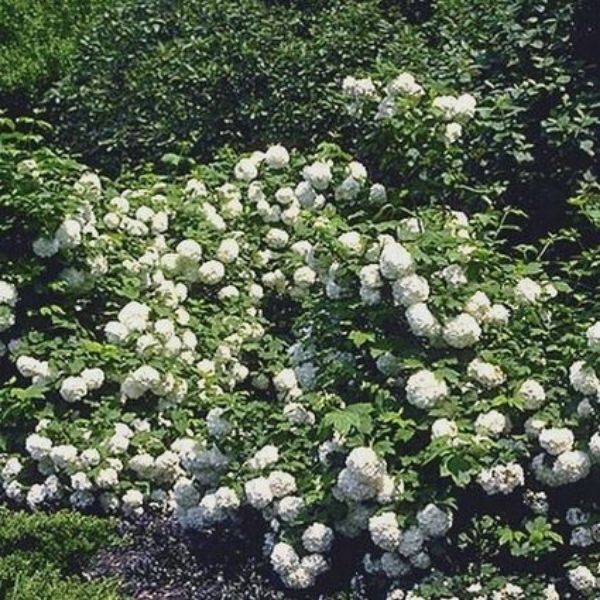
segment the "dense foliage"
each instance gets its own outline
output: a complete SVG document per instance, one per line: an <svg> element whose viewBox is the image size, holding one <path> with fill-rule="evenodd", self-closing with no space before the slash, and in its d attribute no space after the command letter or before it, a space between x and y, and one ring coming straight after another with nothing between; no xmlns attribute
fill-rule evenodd
<svg viewBox="0 0 600 600"><path fill-rule="evenodd" d="M599 142L598 101L599 67L593 49L593 3L513 0L480 0L475 4L452 0L441 0L420 11L412 4L402 7L367 0L313 5L248 0L234 3L188 2L133 3L113 8L81 44L72 68L50 96L51 119L59 124L61 143L82 154L86 160L115 171L126 161L156 160L168 150L205 158L224 143L247 149L275 141L302 148L327 136L338 137L387 182L396 186L411 183L410 174L396 168L397 153L381 151L394 143L393 133L373 138L369 122L360 121L348 129L337 92L343 75L374 72L385 80L400 68L418 74L424 83L444 89L466 88L481 101L479 125L470 137L465 167L470 187L492 186L504 202L538 215L525 234L532 238L563 222L568 210L567 199L572 196L593 164L594 152ZM420 177L432 176L424 168Z"/></svg>
<svg viewBox="0 0 600 600"><path fill-rule="evenodd" d="M95 517L83 516L73 512L61 511L51 515L33 514L11 511L3 507L0 511L0 593L2 597L23 600L36 600L54 598L74 600L84 597L94 600L115 600L119 597L115 581L106 580L92 583L85 582L79 575L89 559L102 548L116 542L113 526L108 520Z"/></svg>
<svg viewBox="0 0 600 600"><path fill-rule="evenodd" d="M93 25L96 16L106 6L113 3L106 0L54 0L50 2L43 0L1 0L0 5L0 105L7 107L18 113L38 102L43 92L67 72L72 64L71 60L79 39L87 29Z"/></svg>
<svg viewBox="0 0 600 600"><path fill-rule="evenodd" d="M465 2L450 0L437 2L430 18L419 26L405 29L405 35L391 50L374 76L386 82L402 68L417 74L420 82L448 90L465 89L475 96L479 102L477 127L467 133L463 185L474 187L493 185L502 203L516 206L528 212L534 218L527 224L530 239L562 224L568 209L567 200L573 195L588 171L597 171L596 151L599 141L600 124L598 115L599 65L585 32L595 18L590 13L592 3L564 3L545 0L534 2L514 0ZM355 129L361 154L369 158L385 156L385 162L377 162L393 185L414 186L413 169L397 169L397 160L407 153L407 141L415 164L422 164L421 147L407 135L403 119L392 127L372 129L373 113L358 121ZM416 168L418 178L430 180L438 174L444 185L455 176L456 163L447 163L438 173Z"/></svg>
<svg viewBox="0 0 600 600"><path fill-rule="evenodd" d="M121 168L123 161L157 160L165 151L181 149L205 159L225 142L240 147L253 147L275 139L290 145L304 145L339 127L343 117L334 93L340 77L349 70L373 66L381 40L396 35L374 0L331 1L319 3L319 7L267 6L260 0L247 0L223 3L216 0L180 1L162 0L128 3L114 8L82 42L73 68L52 94L51 109L62 130L61 141L93 162L113 170Z"/></svg>

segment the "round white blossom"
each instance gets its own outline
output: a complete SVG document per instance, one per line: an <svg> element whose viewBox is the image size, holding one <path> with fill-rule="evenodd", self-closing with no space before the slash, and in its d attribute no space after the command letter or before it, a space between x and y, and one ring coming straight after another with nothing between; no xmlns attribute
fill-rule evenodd
<svg viewBox="0 0 600 600"><path fill-rule="evenodd" d="M440 537L446 534L452 526L452 520L451 515L438 507L434 504L430 503L417 513L417 520L420 528L428 537Z"/></svg>
<svg viewBox="0 0 600 600"><path fill-rule="evenodd" d="M525 408L529 410L535 410L541 407L545 401L546 397L545 391L541 384L533 379L528 379L522 383L517 392L518 395L523 399Z"/></svg>
<svg viewBox="0 0 600 600"><path fill-rule="evenodd" d="M500 367L481 360L478 358L474 358L469 364L467 368L467 372L470 377L474 379L484 387L490 389L501 385L505 380L505 375Z"/></svg>
<svg viewBox="0 0 600 600"><path fill-rule="evenodd" d="M287 166L290 158L287 150L284 146L280 145L273 145L268 148L265 154L264 158L265 162L270 168L275 169L281 169Z"/></svg>
<svg viewBox="0 0 600 600"><path fill-rule="evenodd" d="M593 574L587 567L581 565L568 571L569 582L574 589L580 592L587 593L593 591L597 586L597 582L596 578Z"/></svg>
<svg viewBox="0 0 600 600"><path fill-rule="evenodd" d="M586 365L584 361L577 361L571 365L569 372L569 379L572 386L576 391L586 395L596 395L600 389L600 381L592 367Z"/></svg>
<svg viewBox="0 0 600 600"><path fill-rule="evenodd" d="M229 238L221 241L217 250L216 255L217 259L221 262L226 264L233 263L238 257L240 252L240 248L238 243L235 239Z"/></svg>
<svg viewBox="0 0 600 600"><path fill-rule="evenodd" d="M405 312L406 319L413 334L419 337L434 338L441 334L442 329L440 324L430 310L426 303L416 303L409 306Z"/></svg>
<svg viewBox="0 0 600 600"><path fill-rule="evenodd" d="M392 240L388 240L384 245L380 255L379 263L379 267L382 275L389 279L396 279L407 275L411 273L414 265L412 256L402 245Z"/></svg>
<svg viewBox="0 0 600 600"><path fill-rule="evenodd" d="M328 552L333 544L334 534L332 529L321 523L314 523L305 529L302 535L302 542L305 550L309 552L322 553Z"/></svg>
<svg viewBox="0 0 600 600"><path fill-rule="evenodd" d="M498 465L484 470L479 474L478 481L486 493L490 495L500 494L510 494L515 488L524 484L524 473L522 467L516 463L512 463L505 465Z"/></svg>
<svg viewBox="0 0 600 600"><path fill-rule="evenodd" d="M461 349L475 344L480 338L482 332L480 327L476 320L470 315L466 313L462 313L449 321L444 325L442 333L444 341L449 345L455 348Z"/></svg>
<svg viewBox="0 0 600 600"><path fill-rule="evenodd" d="M16 287L12 284L8 282L0 280L0 304L5 304L12 307L16 305L18 299L18 295Z"/></svg>
<svg viewBox="0 0 600 600"><path fill-rule="evenodd" d="M214 260L209 260L201 265L198 270L198 276L201 282L210 285L216 285L225 277L225 267L220 261Z"/></svg>
<svg viewBox="0 0 600 600"><path fill-rule="evenodd" d="M273 496L268 479L264 477L260 477L253 479L246 482L244 487L247 501L253 508L262 509L269 505L273 501Z"/></svg>
<svg viewBox="0 0 600 600"><path fill-rule="evenodd" d="M518 281L518 282L514 290L515 299L517 303L525 305L528 304L534 304L542 298L543 291L541 286L531 279L526 277Z"/></svg>
<svg viewBox="0 0 600 600"><path fill-rule="evenodd" d="M573 432L569 429L565 428L551 428L542 430L539 435L539 440L540 446L550 454L556 456L573 448L574 440Z"/></svg>
<svg viewBox="0 0 600 600"><path fill-rule="evenodd" d="M409 403L421 409L427 409L434 406L448 395L448 391L446 383L434 373L428 370L424 369L412 374L406 383L406 398Z"/></svg>
<svg viewBox="0 0 600 600"><path fill-rule="evenodd" d="M65 401L70 403L82 400L86 395L88 391L88 387L85 378L78 376L71 376L66 378L65 378L61 384L60 391L60 395Z"/></svg>
<svg viewBox="0 0 600 600"><path fill-rule="evenodd" d="M410 274L395 281L392 285L393 296L396 303L406 307L419 303L423 303L427 301L430 291L429 285L426 279L416 274Z"/></svg>
<svg viewBox="0 0 600 600"><path fill-rule="evenodd" d="M509 429L509 422L506 416L496 410L491 410L491 411L478 415L474 425L476 433L479 435L489 437L498 437Z"/></svg>
<svg viewBox="0 0 600 600"><path fill-rule="evenodd" d="M589 327L586 331L587 342L590 349L596 351L600 350L600 320Z"/></svg>
<svg viewBox="0 0 600 600"><path fill-rule="evenodd" d="M369 532L374 543L381 548L390 552L396 550L401 541L401 533L398 524L396 515L392 512L385 512L371 517L369 521Z"/></svg>
<svg viewBox="0 0 600 600"><path fill-rule="evenodd" d="M331 182L332 178L332 174L330 166L328 163L318 161L304 167L302 174L306 181L315 189L321 191L325 190Z"/></svg>

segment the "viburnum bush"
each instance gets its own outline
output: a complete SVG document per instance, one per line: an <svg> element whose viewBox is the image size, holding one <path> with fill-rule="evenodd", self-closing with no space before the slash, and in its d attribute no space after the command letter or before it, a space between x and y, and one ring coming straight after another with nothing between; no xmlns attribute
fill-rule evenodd
<svg viewBox="0 0 600 600"><path fill-rule="evenodd" d="M4 120L0 200L8 215L29 206L31 221L7 220L0 278L2 480L6 502L36 510L68 505L80 510L135 516L147 510L169 511L188 529L210 528L247 506L260 512L270 527L264 547L275 572L289 589L311 588L330 567L340 540L359 537L365 571L389 587L388 599L442 597L435 582L404 592L434 566L503 557L560 566L574 590L591 596L598 587L598 561L590 551L600 537L594 495L564 493L595 482L600 450L596 405L600 382L597 376L600 327L591 294L527 247L508 250L502 240L509 211L456 212L438 201L412 208L407 189L388 189L370 178L365 167L334 145L322 144L310 155L277 144L242 156L226 151L210 166L196 166L186 178L139 174L114 184L41 147L37 135L22 136L12 121ZM442 159L476 112L472 96L435 96L406 75L387 91L425 102L419 134ZM524 598L527 590L492 578L488 592L473 582L472 597ZM559 598L553 580L562 573L550 569L530 587L547 599ZM346 80L347 90L362 90L360 81ZM17 261L13 247L20 239L21 251Z"/></svg>

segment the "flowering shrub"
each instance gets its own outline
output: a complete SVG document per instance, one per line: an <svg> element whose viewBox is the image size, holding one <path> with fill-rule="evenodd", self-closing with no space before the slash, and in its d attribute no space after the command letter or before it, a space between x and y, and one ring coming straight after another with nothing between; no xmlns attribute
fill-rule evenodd
<svg viewBox="0 0 600 600"><path fill-rule="evenodd" d="M592 483L600 450L594 407L600 384L596 374L600 336L597 311L585 290L572 289L558 271L514 248L510 255L501 241L506 215L491 210L467 215L436 204L411 211L402 200L406 193L371 180L365 167L335 146L324 144L307 156L278 145L240 156L226 152L211 166L200 166L185 180L146 174L115 185L50 152L33 148L37 139L6 133L1 167L11 178L0 196L4 206L18 208L20 197L32 211L24 262L3 261L0 277L2 359L2 489L8 503L36 510L68 504L79 510L136 516L151 508L171 512L186 529L203 529L230 518L243 505L258 511L271 526L264 545L273 569L288 588L310 588L328 570L341 538L361 536L364 571L391 584L389 598L402 598L395 585L413 581L455 555L459 561L505 556L534 563L570 543L582 556L563 568L572 588L588 594L596 590L597 567L588 551L597 537L592 496L566 497L563 491ZM423 118L423 129L440 133L443 150L449 143L446 123L468 122L475 104L469 97L433 99ZM397 88L418 103L428 93L404 75ZM363 90L363 84L348 79L346 89Z"/></svg>
<svg viewBox="0 0 600 600"><path fill-rule="evenodd" d="M443 94L421 85L412 74L395 70L383 81L347 76L342 82L342 93L349 114L366 132L359 145L366 156L378 155L377 166L387 179L398 187L406 189L406 199L411 205L428 204L433 198L442 204L451 201L458 206L469 206L486 198L484 192L495 199L503 188L496 186L483 187L476 196L472 193L471 182L465 163L466 153L462 130L470 128L469 123L475 114L477 101L469 92L458 95Z"/></svg>
<svg viewBox="0 0 600 600"><path fill-rule="evenodd" d="M383 182L419 191L423 180L432 184L439 178L435 191L456 206L464 206L466 188L475 188L507 205L520 208L532 216L521 236L530 240L565 225L570 216L568 201L585 179L597 174L596 161L599 128L594 108L598 87L597 59L591 57L586 39L594 33L595 19L589 17L591 3L584 1L568 4L547 0L533 3L517 0L461 2L443 0L434 3L424 21L402 29L399 40L382 50L376 69L348 73L388 83L403 70L414 74L426 90L433 87L438 94L469 92L478 102L477 119L463 133L460 143L464 150L462 155L451 148L440 163L426 161L433 142L423 145L421 136L409 137L413 130L412 111L399 110L395 119L374 122L375 110L368 110L356 119L351 135L358 155L380 170ZM419 170L398 169L410 156L426 160ZM398 136L409 144L393 143Z"/></svg>
<svg viewBox="0 0 600 600"><path fill-rule="evenodd" d="M327 134L355 153L387 185L409 188L413 202L428 202L433 195L462 208L468 187L493 198L501 194L502 203L536 214L522 235L531 240L563 225L571 210L567 202L587 176L597 171L598 121L595 108L598 92L598 75L594 33L594 3L588 0L566 3L555 0L496 0L417 2L391 2L363 0L352 2L269 2L241 0L224 4L220 2L137 2L112 5L94 29L77 44L64 75L41 105L58 129L60 144L83 154L88 163L119 171L123 165L158 159L167 151L208 159L224 142L245 150L275 141L306 148ZM400 69L412 72L427 89L434 85L439 93L469 92L480 102L477 122L464 129L460 143L467 151L463 156L451 147L444 156L431 152L424 161L421 135L408 146L387 147L393 132L406 137L407 123L400 120L382 136L372 136L372 114L349 127L335 93L345 74L368 74L387 83ZM422 163L418 170L396 168L415 156ZM11 55L7 78L15 71Z"/></svg>

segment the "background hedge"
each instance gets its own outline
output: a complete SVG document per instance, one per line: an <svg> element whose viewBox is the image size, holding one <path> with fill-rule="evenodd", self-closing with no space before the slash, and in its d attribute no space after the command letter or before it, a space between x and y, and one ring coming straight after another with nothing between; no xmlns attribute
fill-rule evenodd
<svg viewBox="0 0 600 600"><path fill-rule="evenodd" d="M268 5L260 0L243 0L223 3L216 0L162 0L125 3L108 11L94 31L84 37L70 73L54 90L49 103L53 121L59 124L61 143L84 156L88 161L116 172L123 164L158 159L164 152L185 148L194 156L207 159L222 144L249 148L275 140L291 145L304 145L339 128L346 117L336 95L342 75L372 66L383 41L396 37L396 27L374 0L327 1L318 8L289 5Z"/></svg>
<svg viewBox="0 0 600 600"><path fill-rule="evenodd" d="M383 147L363 142L367 121L350 126L339 93L341 79L348 74L370 74L387 78L393 71L408 70L424 83L475 94L481 106L477 130L471 135L468 170L471 186L501 185L501 202L522 208L535 217L526 234L533 239L564 223L569 211L567 200L575 195L585 177L594 176L594 154L599 143L598 94L600 69L594 43L599 17L592 0L565 3L554 0L454 0L389 2L373 0L310 2L247 0L224 3L215 0L119 2L101 15L96 26L83 33L66 73L45 99L46 116L58 127L57 143L112 174L145 161L155 161L168 151L206 160L225 144L248 150L276 141L303 148L323 137L337 139L392 185L403 184L404 173L380 163Z"/></svg>
<svg viewBox="0 0 600 600"><path fill-rule="evenodd" d="M79 39L87 29L92 27L96 17L106 5L114 4L108 0L0 0L0 106L9 107L16 113L20 113L29 108L39 100L39 95L46 91L48 87L67 72L75 49Z"/></svg>

